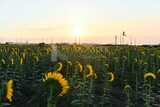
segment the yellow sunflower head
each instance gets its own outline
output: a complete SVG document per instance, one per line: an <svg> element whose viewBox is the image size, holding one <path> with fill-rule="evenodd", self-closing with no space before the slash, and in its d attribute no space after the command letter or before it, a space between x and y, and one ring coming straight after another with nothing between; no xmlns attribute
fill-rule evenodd
<svg viewBox="0 0 160 107"><path fill-rule="evenodd" d="M145 74L144 75L144 79L148 79L146 78L150 77L154 79L156 79L156 75L154 74L155 73L149 72Z"/></svg>
<svg viewBox="0 0 160 107"><path fill-rule="evenodd" d="M82 64L78 62L76 62L80 72L82 72L83 68Z"/></svg>
<svg viewBox="0 0 160 107"><path fill-rule="evenodd" d="M142 55L145 55L145 52L141 52Z"/></svg>
<svg viewBox="0 0 160 107"><path fill-rule="evenodd" d="M72 66L72 62L70 61L68 61L67 64L71 66Z"/></svg>
<svg viewBox="0 0 160 107"><path fill-rule="evenodd" d="M138 61L137 57L136 59L135 57L134 62L137 63Z"/></svg>
<svg viewBox="0 0 160 107"><path fill-rule="evenodd" d="M124 90L127 92L129 92L131 89L130 85L126 84L128 85L125 85Z"/></svg>
<svg viewBox="0 0 160 107"><path fill-rule="evenodd" d="M20 61L20 65L24 64L23 63L23 58L21 58Z"/></svg>
<svg viewBox="0 0 160 107"><path fill-rule="evenodd" d="M63 65L61 62L58 62L58 66L57 71L60 71L62 69Z"/></svg>
<svg viewBox="0 0 160 107"><path fill-rule="evenodd" d="M85 76L88 77L89 77L93 75L93 69L91 65L87 65L87 67L89 71L89 73Z"/></svg>
<svg viewBox="0 0 160 107"><path fill-rule="evenodd" d="M67 91L69 88L68 81L64 78L62 77L64 76L59 73L55 72L50 72L44 75L46 76L43 78L43 83L44 83L47 90L50 90L54 93L51 93L55 96L61 96L66 93L67 93Z"/></svg>
<svg viewBox="0 0 160 107"><path fill-rule="evenodd" d="M40 59L36 56L34 56L35 61L38 62L39 60Z"/></svg>
<svg viewBox="0 0 160 107"><path fill-rule="evenodd" d="M127 59L127 57L125 56L123 56L123 60L126 61Z"/></svg>
<svg viewBox="0 0 160 107"><path fill-rule="evenodd" d="M78 89L81 85L81 82L77 82L79 83L75 85L74 88Z"/></svg>
<svg viewBox="0 0 160 107"><path fill-rule="evenodd" d="M5 60L3 58L2 60L2 64L5 64Z"/></svg>
<svg viewBox="0 0 160 107"><path fill-rule="evenodd" d="M109 65L107 64L105 64L106 68L109 68Z"/></svg>
<svg viewBox="0 0 160 107"><path fill-rule="evenodd" d="M112 72L108 72L107 75L111 78L107 81L111 82L114 81L115 78L113 73Z"/></svg>
<svg viewBox="0 0 160 107"><path fill-rule="evenodd" d="M7 99L11 102L12 102L13 90L12 85L13 87L13 80L12 79L8 81L6 85L6 99Z"/></svg>
<svg viewBox="0 0 160 107"><path fill-rule="evenodd" d="M114 58L114 60L117 64L118 61L118 58Z"/></svg>
<svg viewBox="0 0 160 107"><path fill-rule="evenodd" d="M149 64L146 62L144 62L143 65L146 66Z"/></svg>

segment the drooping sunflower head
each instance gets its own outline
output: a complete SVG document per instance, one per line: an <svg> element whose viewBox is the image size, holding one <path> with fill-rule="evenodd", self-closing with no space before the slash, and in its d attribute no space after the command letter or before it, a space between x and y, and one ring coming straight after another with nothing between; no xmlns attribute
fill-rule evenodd
<svg viewBox="0 0 160 107"><path fill-rule="evenodd" d="M38 62L39 60L38 56L34 56L35 61Z"/></svg>
<svg viewBox="0 0 160 107"><path fill-rule="evenodd" d="M70 61L69 61L66 63L70 66L72 66L72 62Z"/></svg>
<svg viewBox="0 0 160 107"><path fill-rule="evenodd" d="M57 71L60 71L62 68L63 64L60 62L58 62L58 66Z"/></svg>
<svg viewBox="0 0 160 107"><path fill-rule="evenodd" d="M46 76L43 78L43 83L44 83L47 90L52 90L54 96L61 96L66 93L67 93L68 88L69 90L69 85L67 80L64 78L63 77L60 73L54 72L50 72L44 75Z"/></svg>
<svg viewBox="0 0 160 107"><path fill-rule="evenodd" d="M149 64L146 62L144 62L143 65L146 66Z"/></svg>
<svg viewBox="0 0 160 107"><path fill-rule="evenodd" d="M138 59L136 57L134 60L134 63L137 63L138 61Z"/></svg>
<svg viewBox="0 0 160 107"><path fill-rule="evenodd" d="M156 79L156 75L153 73L151 72L146 73L144 75L144 79L146 79L150 77L154 79Z"/></svg>
<svg viewBox="0 0 160 107"><path fill-rule="evenodd" d="M113 73L112 72L108 72L107 74L110 79L107 80L110 82L114 81L115 78Z"/></svg>
<svg viewBox="0 0 160 107"><path fill-rule="evenodd" d="M4 63L5 65L5 60L4 59L1 60L3 65Z"/></svg>
<svg viewBox="0 0 160 107"><path fill-rule="evenodd" d="M78 67L80 72L82 72L83 68L82 64L77 61L76 62L76 63Z"/></svg>
<svg viewBox="0 0 160 107"><path fill-rule="evenodd" d="M128 92L131 90L131 86L127 84L128 85L125 85L124 89L127 93Z"/></svg>
<svg viewBox="0 0 160 107"><path fill-rule="evenodd" d="M75 85L74 88L78 89L81 85L81 82L77 82L79 83Z"/></svg>
<svg viewBox="0 0 160 107"><path fill-rule="evenodd" d="M118 57L114 58L114 60L117 64L118 61L118 58L116 58Z"/></svg>
<svg viewBox="0 0 160 107"><path fill-rule="evenodd" d="M87 67L89 71L89 73L85 76L88 77L89 77L93 75L93 69L91 65L87 65Z"/></svg>
<svg viewBox="0 0 160 107"><path fill-rule="evenodd" d="M126 61L127 59L127 57L125 56L123 56L123 61Z"/></svg>
<svg viewBox="0 0 160 107"><path fill-rule="evenodd" d="M106 66L104 67L109 68L109 65L107 64L104 65Z"/></svg>
<svg viewBox="0 0 160 107"><path fill-rule="evenodd" d="M141 52L142 55L145 55L145 52Z"/></svg>
<svg viewBox="0 0 160 107"><path fill-rule="evenodd" d="M20 65L24 64L23 63L23 58L21 58L20 61Z"/></svg>
<svg viewBox="0 0 160 107"><path fill-rule="evenodd" d="M12 102L13 90L12 85L13 87L13 80L12 79L10 80L6 83L6 99L7 99L11 102Z"/></svg>

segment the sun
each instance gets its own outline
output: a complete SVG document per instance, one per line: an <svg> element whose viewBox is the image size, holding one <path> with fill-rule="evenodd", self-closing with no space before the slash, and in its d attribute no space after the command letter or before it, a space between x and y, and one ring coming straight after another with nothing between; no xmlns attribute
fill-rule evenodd
<svg viewBox="0 0 160 107"><path fill-rule="evenodd" d="M73 30L73 35L76 36L81 36L83 33L83 29L79 27L75 27Z"/></svg>
<svg viewBox="0 0 160 107"><path fill-rule="evenodd" d="M79 43L80 44L82 40L82 36L84 36L83 22L82 20L78 19L78 20L75 18L77 20L73 21L72 31L72 35L73 35L75 39L75 43Z"/></svg>

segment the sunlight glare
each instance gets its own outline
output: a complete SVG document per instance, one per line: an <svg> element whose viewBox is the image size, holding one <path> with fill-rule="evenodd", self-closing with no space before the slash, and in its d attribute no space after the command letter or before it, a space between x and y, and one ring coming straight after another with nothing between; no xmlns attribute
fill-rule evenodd
<svg viewBox="0 0 160 107"><path fill-rule="evenodd" d="M74 36L81 36L83 33L83 29L79 27L77 27L73 29L73 32Z"/></svg>

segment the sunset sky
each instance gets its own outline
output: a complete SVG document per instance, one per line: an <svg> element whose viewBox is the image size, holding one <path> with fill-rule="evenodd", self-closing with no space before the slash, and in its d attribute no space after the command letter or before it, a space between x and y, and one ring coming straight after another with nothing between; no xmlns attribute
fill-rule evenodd
<svg viewBox="0 0 160 107"><path fill-rule="evenodd" d="M71 43L75 42L75 36L80 36L82 43L114 43L114 38L117 34L119 44L119 38L124 30L126 34L125 43L130 43L130 38L132 37L133 44L136 40L136 44L160 44L160 0L0 0L0 42L12 41L13 42L19 42L20 40L24 42L28 40L30 42L41 42L43 37L43 42L51 42L51 38L53 37L53 42L67 42ZM79 32L76 33L77 29Z"/></svg>

